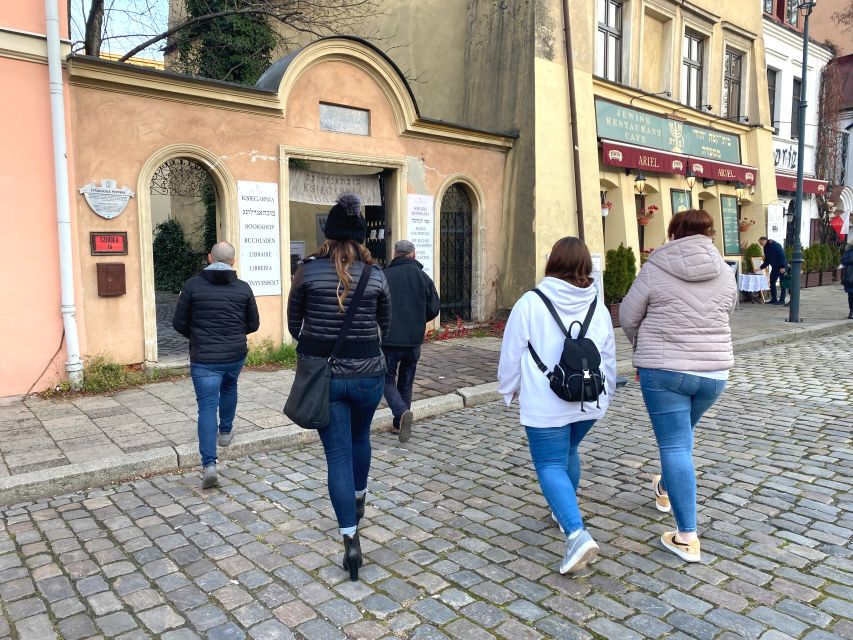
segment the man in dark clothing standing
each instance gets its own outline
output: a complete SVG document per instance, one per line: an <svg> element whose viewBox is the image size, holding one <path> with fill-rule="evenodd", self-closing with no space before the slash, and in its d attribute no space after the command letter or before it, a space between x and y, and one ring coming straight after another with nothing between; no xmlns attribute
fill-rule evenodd
<svg viewBox="0 0 853 640"><path fill-rule="evenodd" d="M238 279L233 266L235 259L235 248L227 242L218 242L208 255L209 265L200 274L187 281L180 294L172 322L174 329L190 340L190 371L198 403L198 438L203 470L202 488L208 489L218 485L217 466L217 431L219 446L227 446L231 443L233 422L237 404L237 381L248 351L246 335L259 329L259 315L253 292L247 283Z"/></svg>
<svg viewBox="0 0 853 640"><path fill-rule="evenodd" d="M781 287L781 298L777 299L776 283L785 272L787 265L787 260L784 249L779 243L764 236L759 239L759 244L763 247L764 253L764 260L760 267L763 271L769 264L771 268L770 278L771 304L781 305L785 305L786 287Z"/></svg>
<svg viewBox="0 0 853 640"><path fill-rule="evenodd" d="M384 394L393 415L393 432L399 433L400 442L406 442L410 438L413 416L411 409L413 383L423 341L427 322L435 318L440 311L440 301L434 284L417 260L414 244L407 240L400 240L395 245L395 258L384 271L390 291L391 307L391 322L389 332L382 346L387 365Z"/></svg>

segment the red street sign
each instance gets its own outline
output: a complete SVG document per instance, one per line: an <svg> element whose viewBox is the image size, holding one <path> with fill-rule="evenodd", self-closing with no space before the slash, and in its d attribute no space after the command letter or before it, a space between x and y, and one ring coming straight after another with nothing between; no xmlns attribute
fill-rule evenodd
<svg viewBox="0 0 853 640"><path fill-rule="evenodd" d="M127 232L114 232L110 233L102 232L92 232L90 235L90 241L91 255L128 255L127 236Z"/></svg>
<svg viewBox="0 0 853 640"><path fill-rule="evenodd" d="M846 234L843 234L842 231L844 221L842 216L837 216L830 220L830 225L835 231L839 238L839 239L843 239Z"/></svg>

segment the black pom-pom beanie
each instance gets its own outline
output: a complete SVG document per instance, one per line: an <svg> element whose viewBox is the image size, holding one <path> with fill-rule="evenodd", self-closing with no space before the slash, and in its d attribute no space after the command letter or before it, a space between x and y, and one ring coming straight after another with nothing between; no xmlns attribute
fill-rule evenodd
<svg viewBox="0 0 853 640"><path fill-rule="evenodd" d="M328 240L353 240L359 243L364 243L366 235L366 222L361 213L361 201L357 195L350 193L344 193L338 198L337 203L330 209L323 232Z"/></svg>

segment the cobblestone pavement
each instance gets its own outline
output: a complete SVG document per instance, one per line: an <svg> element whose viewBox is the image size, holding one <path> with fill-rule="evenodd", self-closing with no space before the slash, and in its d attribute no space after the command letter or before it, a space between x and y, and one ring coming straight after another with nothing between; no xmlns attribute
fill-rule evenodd
<svg viewBox="0 0 853 640"><path fill-rule="evenodd" d="M741 354L728 391L697 428L696 441L703 563L688 565L661 549L657 537L673 524L671 516L655 511L648 481L658 466L651 431L636 384L621 390L613 408L582 444L584 476L579 497L589 530L601 546L600 559L576 577L561 577L555 570L564 544L538 490L516 409L493 403L420 423L405 449L389 435L376 435L368 507L361 531L366 560L359 583L349 583L339 565L342 549L327 496L321 447L313 445L228 462L221 490L201 491L198 472L159 476L0 510L0 638L45 640L53 638L273 639L334 640L340 638L484 639L583 638L760 638L765 640L853 638L853 420L850 385L837 381L840 360L849 357L849 339L830 337Z"/></svg>

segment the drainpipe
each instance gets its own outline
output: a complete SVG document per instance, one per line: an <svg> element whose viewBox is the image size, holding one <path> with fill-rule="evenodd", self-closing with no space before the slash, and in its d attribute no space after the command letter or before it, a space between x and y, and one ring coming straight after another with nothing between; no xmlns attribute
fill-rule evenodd
<svg viewBox="0 0 853 640"><path fill-rule="evenodd" d="M58 0L45 0L47 47L48 58L55 183L56 212L59 247L61 306L67 354L66 371L73 387L79 387L83 378L83 365L80 355L75 303L72 254L72 241L67 159L65 117L61 59Z"/></svg>
<svg viewBox="0 0 853 640"><path fill-rule="evenodd" d="M578 236L581 240L585 240L584 227L584 218L582 192L580 176L580 158L578 138L577 115L577 107L575 97L575 81L573 63L571 32L571 27L568 0L563 0L562 5L564 28L564 39L567 75L571 130L573 149L573 166Z"/></svg>

